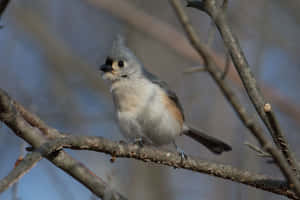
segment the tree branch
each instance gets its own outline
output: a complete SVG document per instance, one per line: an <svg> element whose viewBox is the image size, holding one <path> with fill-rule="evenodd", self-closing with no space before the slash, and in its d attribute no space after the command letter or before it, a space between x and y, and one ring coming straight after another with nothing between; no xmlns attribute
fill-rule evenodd
<svg viewBox="0 0 300 200"><path fill-rule="evenodd" d="M26 155L25 158L20 161L18 165L16 165L14 169L4 178L1 180L0 181L0 194L3 192L19 180L24 175L31 169L35 166L36 163L42 159L42 158L41 154L37 152L33 152Z"/></svg>
<svg viewBox="0 0 300 200"><path fill-rule="evenodd" d="M178 17L186 32L189 39L194 47L202 57L207 68L211 75L218 85L227 99L231 104L238 115L246 127L250 129L252 134L256 137L260 144L267 152L271 154L274 159L295 192L300 198L300 184L290 167L286 161L284 156L275 148L268 141L258 123L254 123L253 119L249 117L233 92L226 83L226 82L221 79L215 63L213 57L208 50L205 45L200 42L199 38L191 24L189 19L184 10L184 9L178 0L169 0L175 10Z"/></svg>
<svg viewBox="0 0 300 200"><path fill-rule="evenodd" d="M232 58L235 67L239 74L244 86L251 101L260 117L265 124L269 131L275 143L281 150L288 162L295 172L297 172L297 168L296 161L292 154L290 150L287 142L281 129L280 129L274 113L271 111L267 115L264 109L265 104L267 103L260 91L257 84L256 80L253 75L247 60L240 46L239 42L237 38L232 31L228 23L226 16L223 9L218 7L215 0L201 0L202 6L198 7L197 1L188 1L188 5L195 8L199 9L205 12L209 15L216 25L221 34L225 45ZM276 123L271 123L271 121L274 122L274 118Z"/></svg>
<svg viewBox="0 0 300 200"><path fill-rule="evenodd" d="M87 187L98 196L103 196L106 187L105 183L86 168L75 160L62 150L58 150L62 147L76 149L81 149L97 151L112 155L112 157L125 157L137 159L146 162L154 162L158 164L162 164L178 168L181 168L203 173L251 186L264 190L296 199L298 198L293 191L289 189L287 183L284 181L272 179L263 175L256 174L246 171L236 169L230 166L207 162L190 157L186 160L182 162L181 158L177 153L173 153L150 147L139 148L137 145L118 143L100 137L72 136L62 135L56 129L57 137L52 136L52 140L46 140L44 136L37 129L32 127L18 114L17 109L22 108L21 112L24 117L31 120L31 123L38 127L44 127L48 126L33 114L29 112L14 101L0 88L0 119L4 122L18 135L35 147L37 153L47 154L47 158L57 166L61 168ZM51 136L53 132L49 126L48 132ZM46 153L56 151L57 153L50 155ZM44 124L45 125L38 124L37 122Z"/></svg>
<svg viewBox="0 0 300 200"><path fill-rule="evenodd" d="M176 168L180 168L215 176L261 189L286 196L290 198L296 198L295 194L289 189L285 181L272 179L263 175L255 174L248 171L242 171L227 165L212 163L194 158L190 156L184 161L177 152L171 152L149 146L145 146L141 148L137 145L131 144L127 144L123 142L114 142L101 137L89 136L78 136L64 135L64 137L53 140L43 147L49 150L52 146L52 151L58 148L69 148L77 150L89 150L106 153L112 156L113 158L120 157L132 158L146 162L150 162L170 166Z"/></svg>
<svg viewBox="0 0 300 200"><path fill-rule="evenodd" d="M272 109L271 104L267 103L264 106L264 110L268 118L269 122L271 126L274 131L275 135L276 138L275 143L277 142L279 146L279 147L285 156L287 161L296 173L296 174L299 178L300 175L298 169L299 171L299 166L297 163L297 162L289 148L289 146L280 126L279 123L276 118L275 114Z"/></svg>
<svg viewBox="0 0 300 200"><path fill-rule="evenodd" d="M30 126L26 120L22 117L15 106L13 106L17 104L0 88L0 120L4 122L7 126L13 130L16 135L22 138L30 144L35 148L38 148L49 140L45 136L45 134L41 134L40 130L34 127ZM86 167L81 163L77 161L65 152L60 150L57 154L47 157L47 159L84 185L96 195L101 198L104 196L105 191L109 185L100 178L93 173ZM113 196L117 200L125 200L126 198L119 193L115 192ZM53 138L58 138L59 136L54 135L53 131L48 131L48 134ZM36 122L43 122L35 116ZM25 112L23 112L29 114L24 108Z"/></svg>

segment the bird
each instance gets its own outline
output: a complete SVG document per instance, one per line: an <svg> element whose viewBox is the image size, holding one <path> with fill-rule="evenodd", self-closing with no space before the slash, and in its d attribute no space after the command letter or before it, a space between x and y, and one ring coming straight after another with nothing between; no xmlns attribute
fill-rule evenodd
<svg viewBox="0 0 300 200"><path fill-rule="evenodd" d="M175 92L171 90L167 83L148 71L134 53L134 52L127 47L123 36L118 35L116 39L112 42L112 47L106 58L105 63L99 67L103 79L108 81L110 85L110 90L114 104L117 122L121 132L127 141L140 144L141 146L146 145L152 145L157 147L170 144L174 145L176 149L181 155L185 156L184 152L176 145L175 140L178 136L184 135L189 137L200 143L213 153L218 154L232 150L231 146L222 141L203 132L189 125L185 120L183 108Z"/></svg>

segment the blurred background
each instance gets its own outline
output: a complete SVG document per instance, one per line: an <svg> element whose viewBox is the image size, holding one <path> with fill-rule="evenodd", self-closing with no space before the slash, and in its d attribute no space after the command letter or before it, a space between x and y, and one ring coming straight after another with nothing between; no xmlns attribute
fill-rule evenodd
<svg viewBox="0 0 300 200"><path fill-rule="evenodd" d="M101 78L97 67L103 63L114 39L117 34L124 34L129 45L149 70L168 82L171 88L176 91L184 107L187 121L232 145L233 151L220 156L213 155L200 145L187 138L179 138L177 142L186 153L208 161L228 164L257 173L263 173L273 177L283 178L276 166L266 163L265 159L259 157L243 143L258 144L241 123L207 72L183 73L187 69L200 65L201 61L185 39L182 29L168 1L124 0L25 0L12 0L0 22L4 27L0 32L0 87L6 90L10 95L53 127L65 132L77 134L102 136L114 140L122 139L114 119L114 111L108 85ZM234 31L239 39L254 73L262 88L262 92L273 105L293 152L299 157L300 149L297 142L300 138L298 133L300 121L300 86L299 82L300 70L299 44L300 26L299 1L280 1L258 0L229 1L228 17ZM280 196L228 181L198 173L125 159L118 159L113 164L108 161L110 157L100 153L81 151L67 151L110 183L112 188L120 192L132 200L151 200L156 199L171 200L268 199L286 199ZM96 199L86 188L44 159L19 181L18 185L2 194L0 199L9 200L68 199L81 200ZM24 154L24 143L3 124L0 129L0 179L8 174L19 155ZM209 43L221 67L225 61L225 53L222 41L218 33L211 35L211 22L205 14L190 7L187 11L203 42ZM227 79L235 89L244 105L254 114L253 109L239 82L234 75L234 69L230 69Z"/></svg>

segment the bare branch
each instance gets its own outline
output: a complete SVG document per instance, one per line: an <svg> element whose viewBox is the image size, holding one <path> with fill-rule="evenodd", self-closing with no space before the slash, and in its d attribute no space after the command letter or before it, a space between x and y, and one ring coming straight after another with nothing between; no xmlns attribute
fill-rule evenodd
<svg viewBox="0 0 300 200"><path fill-rule="evenodd" d="M48 140L45 136L45 134L41 134L39 129L33 127L29 125L19 113L16 109L20 107L15 107L16 103L0 88L0 120L4 122L7 126L13 130L17 136L21 137L35 148L38 148ZM101 198L104 196L105 189L109 186L101 178L97 176L81 163L79 162L63 151L59 151L57 154L47 157L47 159L70 175L84 185L96 195ZM124 200L127 198L116 192L113 196L120 200ZM60 137L54 135L53 131L47 130L49 135L51 138ZM43 123L42 121L33 115L29 115L37 122ZM24 113L30 113L23 109ZM37 124L37 126L41 127L41 124Z"/></svg>
<svg viewBox="0 0 300 200"><path fill-rule="evenodd" d="M273 157L268 153L264 151L258 147L250 143L246 142L244 144L246 145L252 150L256 152L257 152L257 156L271 158Z"/></svg>
<svg viewBox="0 0 300 200"><path fill-rule="evenodd" d="M225 13L221 9L217 7L215 0L206 0L200 1L202 6L199 6L199 1L188 1L188 7L196 8L207 13L215 23L220 32L226 46L232 58L236 68L243 82L243 84L252 102L263 121L265 122L267 127L270 128L266 115L263 109L263 105L265 104L265 101L259 90L255 79L250 69L247 61L239 44L239 42L233 34L225 18Z"/></svg>
<svg viewBox="0 0 300 200"><path fill-rule="evenodd" d="M205 0L200 2L203 4L200 7L195 3L199 1L188 1L190 5L189 6L199 9L205 12L209 15L216 25L222 36L224 43L228 50L232 58L235 67L239 74L244 86L251 101L260 117L265 124L269 131L276 145L280 148L288 162L296 173L297 169L296 161L292 154L290 150L287 142L282 131L279 127L278 122L276 124L278 125L277 128L272 126L271 122L273 117L274 120L276 115L272 112L268 115L265 113L264 106L266 102L258 87L256 80L254 77L247 60L240 46L239 42L237 38L232 31L228 23L226 16L223 9L217 7L215 0Z"/></svg>
<svg viewBox="0 0 300 200"><path fill-rule="evenodd" d="M256 174L246 171L239 170L228 165L217 164L201 160L188 156L186 160L183 160L177 152L171 152L149 146L145 146L141 148L137 145L131 144L127 144L123 142L114 142L101 137L89 136L80 136L64 135L64 137L53 140L43 145L42 148L52 152L56 149L67 148L78 150L90 150L105 153L111 155L115 158L120 157L132 158L146 162L152 162L177 168L181 168L211 175L236 182L241 183L275 193L285 195L291 198L296 198L295 194L289 190L286 182L270 178L263 175ZM46 151L40 149L36 150L44 152Z"/></svg>
<svg viewBox="0 0 300 200"><path fill-rule="evenodd" d="M271 104L267 103L264 106L264 110L267 116L271 126L274 131L274 132L276 135L276 140L287 160L293 168L293 170L297 172L297 163L293 156L291 151L289 149L288 144L285 138L278 122L274 113L272 109Z"/></svg>
<svg viewBox="0 0 300 200"><path fill-rule="evenodd" d="M220 88L227 99L231 104L240 118L246 126L250 129L252 134L256 137L263 149L272 155L274 159L286 178L291 185L299 197L300 195L300 184L290 167L286 161L284 156L275 148L269 143L258 123L253 123L250 117L246 114L245 110L226 83L226 82L221 79L217 70L216 69L214 60L212 56L205 46L201 43L194 29L190 23L190 21L184 10L184 9L178 0L170 0L171 3L175 11L187 34L189 39L194 47L198 52L202 56L206 66L211 75L217 83ZM251 122L251 126L248 125L249 121ZM255 78L253 81L255 82Z"/></svg>
<svg viewBox="0 0 300 200"><path fill-rule="evenodd" d="M37 152L33 152L26 155L24 159L22 159L8 175L0 181L0 194L3 192L19 180L24 175L31 169L33 168L38 161L42 159L42 158L41 154Z"/></svg>
<svg viewBox="0 0 300 200"><path fill-rule="evenodd" d="M68 136L59 134L57 130L56 132L60 135L48 141L36 128L32 128L18 113L15 109L16 102L11 99L7 94L0 89L0 119L8 125L18 136L23 138L37 149L37 153L46 154L48 159L56 165L68 173L87 187L96 195L102 197L109 186L80 163L72 158L61 149L63 147L75 149L83 149L103 152L112 155L112 157L124 157L133 158L147 162L149 161L174 167L186 169L208 174L241 183L292 198L297 199L296 195L289 188L286 182L270 178L265 176L236 169L230 166L203 161L190 157L182 163L181 157L177 153L173 153L155 148L148 147L140 148L136 145L113 142L99 137L75 136ZM23 107L23 116L31 117L32 121L44 123L34 115L28 112ZM114 192L114 195L121 199L125 198ZM55 151L57 153L48 155L48 153ZM49 130L48 133L53 134ZM41 126L37 124L35 126Z"/></svg>
<svg viewBox="0 0 300 200"><path fill-rule="evenodd" d="M15 167L24 159L25 151L25 147L26 143L27 142L23 141L22 142L20 145L20 154L16 162L15 161L15 166L13 167ZM18 187L19 183L17 182L15 182L12 186L12 200L20 200L20 198L18 196Z"/></svg>

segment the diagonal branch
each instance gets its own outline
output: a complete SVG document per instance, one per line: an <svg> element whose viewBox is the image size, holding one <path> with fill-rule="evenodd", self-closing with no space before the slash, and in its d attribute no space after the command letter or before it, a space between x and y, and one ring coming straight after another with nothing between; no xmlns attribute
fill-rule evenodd
<svg viewBox="0 0 300 200"><path fill-rule="evenodd" d="M23 118L17 110L18 107L14 106L16 103L0 88L0 120L2 121L10 128L14 131L16 135L22 138L35 148L38 148L46 142L48 141L44 134L41 134L39 129L36 128L29 125L27 121ZM99 177L97 176L81 163L76 160L64 151L60 151L53 156L46 157L47 159L84 185L96 195L101 198L103 197L106 189L110 186ZM116 192L113 194L114 199L124 200L127 198ZM49 131L49 134L54 138L56 136ZM40 121L37 117L35 121ZM57 135L56 138L60 136Z"/></svg>
<svg viewBox="0 0 300 200"><path fill-rule="evenodd" d="M237 98L226 82L221 79L215 63L213 58L206 46L201 43L198 36L190 23L190 21L184 10L184 9L178 0L170 0L170 4L171 3L178 17L186 32L189 39L194 47L202 57L209 72L220 88L227 99L231 104L234 109L246 127L250 129L252 134L256 137L260 144L267 152L271 154L274 159L284 175L298 196L300 197L300 184L290 167L286 161L284 156L268 141L258 123L254 123L253 119L250 118L245 111L244 107L240 104Z"/></svg>
<svg viewBox="0 0 300 200"><path fill-rule="evenodd" d="M223 39L225 45L232 58L235 67L238 72L249 97L257 112L262 120L265 124L269 131L275 143L281 150L288 162L295 172L297 170L296 161L292 154L290 150L287 142L281 129L272 110L266 114L264 107L267 102L264 98L259 89L255 78L252 73L250 67L237 38L232 31L227 20L226 15L223 9L218 7L215 0L204 0L202 1L188 1L188 6L196 8L201 10L205 12L209 15L216 25Z"/></svg>
<svg viewBox="0 0 300 200"><path fill-rule="evenodd" d="M25 157L6 177L1 180L0 181L0 194L3 192L19 180L24 175L31 169L35 166L36 163L42 159L42 157L39 152L34 152L26 155Z"/></svg>

